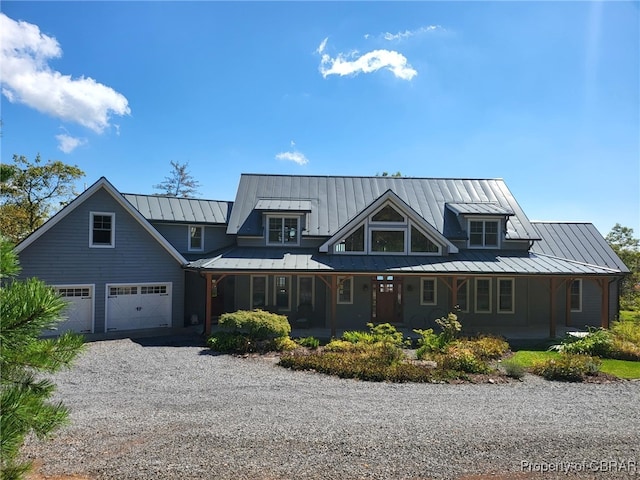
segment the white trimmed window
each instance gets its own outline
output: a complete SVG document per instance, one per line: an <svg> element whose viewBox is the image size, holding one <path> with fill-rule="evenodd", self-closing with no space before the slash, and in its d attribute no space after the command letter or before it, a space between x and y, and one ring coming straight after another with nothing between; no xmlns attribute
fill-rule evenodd
<svg viewBox="0 0 640 480"><path fill-rule="evenodd" d="M115 248L115 213L97 212L90 212L90 218L89 241L89 246L93 248Z"/></svg>
<svg viewBox="0 0 640 480"><path fill-rule="evenodd" d="M498 313L514 313L515 309L515 283L513 278L498 278Z"/></svg>
<svg viewBox="0 0 640 480"><path fill-rule="evenodd" d="M353 304L353 283L352 278L342 277L338 277L337 282L337 304Z"/></svg>
<svg viewBox="0 0 640 480"><path fill-rule="evenodd" d="M362 225L352 233L339 242L335 246L335 252L364 252L365 248L364 233L365 229L364 225Z"/></svg>
<svg viewBox="0 0 640 480"><path fill-rule="evenodd" d="M491 287L491 279L475 279L475 313L490 313L492 310L491 294L492 296Z"/></svg>
<svg viewBox="0 0 640 480"><path fill-rule="evenodd" d="M499 245L499 220L469 220L469 247L474 248L497 248Z"/></svg>
<svg viewBox="0 0 640 480"><path fill-rule="evenodd" d="M420 299L421 305L437 305L437 280L434 278L421 278L421 294Z"/></svg>
<svg viewBox="0 0 640 480"><path fill-rule="evenodd" d="M204 247L204 227L202 226L191 225L188 227L189 237L189 244L188 251L203 251Z"/></svg>
<svg viewBox="0 0 640 480"><path fill-rule="evenodd" d="M268 281L267 276L251 276L251 309L262 309L266 307L267 303L267 295Z"/></svg>
<svg viewBox="0 0 640 480"><path fill-rule="evenodd" d="M582 279L577 279L572 282L570 286L570 308L572 312L582 312Z"/></svg>
<svg viewBox="0 0 640 480"><path fill-rule="evenodd" d="M290 292L291 276L275 276L274 304L279 310L283 310L287 311L291 309L290 296Z"/></svg>
<svg viewBox="0 0 640 480"><path fill-rule="evenodd" d="M299 245L299 217L275 216L268 216L267 219L268 230L267 235L267 244L272 245Z"/></svg>

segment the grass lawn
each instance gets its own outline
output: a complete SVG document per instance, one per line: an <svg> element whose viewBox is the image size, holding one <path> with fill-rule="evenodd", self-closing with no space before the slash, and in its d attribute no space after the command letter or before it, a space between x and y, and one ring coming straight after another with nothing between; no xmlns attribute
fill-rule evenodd
<svg viewBox="0 0 640 480"><path fill-rule="evenodd" d="M640 379L640 362L608 359L603 359L602 364L601 371L625 379ZM516 352L512 358L513 361L526 368L531 367L534 362L558 357L559 353L555 352L545 351L520 350Z"/></svg>

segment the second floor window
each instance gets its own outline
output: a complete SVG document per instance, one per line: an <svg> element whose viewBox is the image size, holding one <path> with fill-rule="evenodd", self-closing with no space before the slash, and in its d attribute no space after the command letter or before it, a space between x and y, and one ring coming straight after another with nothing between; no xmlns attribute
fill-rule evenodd
<svg viewBox="0 0 640 480"><path fill-rule="evenodd" d="M90 215L90 247L115 247L114 221L115 213L96 213L92 212Z"/></svg>
<svg viewBox="0 0 640 480"><path fill-rule="evenodd" d="M204 230L202 226L189 226L189 251L202 251L204 246L203 241L203 230Z"/></svg>
<svg viewBox="0 0 640 480"><path fill-rule="evenodd" d="M296 217L268 217L268 233L267 244L292 244L297 245L299 242L299 219Z"/></svg>
<svg viewBox="0 0 640 480"><path fill-rule="evenodd" d="M469 221L469 243L470 247L483 248L497 248L499 244L498 234L499 230L497 220L482 220L478 221Z"/></svg>

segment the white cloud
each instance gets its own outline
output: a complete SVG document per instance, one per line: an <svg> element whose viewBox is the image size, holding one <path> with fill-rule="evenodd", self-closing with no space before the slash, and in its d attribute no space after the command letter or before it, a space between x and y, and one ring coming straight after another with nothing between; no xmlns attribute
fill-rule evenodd
<svg viewBox="0 0 640 480"><path fill-rule="evenodd" d="M323 53L326 47L327 41L328 41L328 37L326 37L320 44L316 50L316 53L321 54Z"/></svg>
<svg viewBox="0 0 640 480"><path fill-rule="evenodd" d="M421 34L426 33L445 30L439 25L430 25L428 26L424 26L414 30L407 30L393 34L389 32L384 33L383 36L384 39L389 41L406 39L407 38Z"/></svg>
<svg viewBox="0 0 640 480"><path fill-rule="evenodd" d="M338 75L342 76L351 75L356 75L360 73L371 73L383 68L389 70L398 78L405 80L411 80L418 73L408 62L406 57L398 52L389 50L375 50L358 56L358 52L354 51L348 54L339 53L335 58L331 58L327 53L323 53L326 46L326 39L321 44L322 50L318 47L318 53L322 53L321 61L319 69L324 78L330 75Z"/></svg>
<svg viewBox="0 0 640 480"><path fill-rule="evenodd" d="M79 146L86 144L86 140L84 139L73 137L66 134L60 134L55 137L58 141L58 149L65 153L70 153L74 150Z"/></svg>
<svg viewBox="0 0 640 480"><path fill-rule="evenodd" d="M22 103L41 112L63 120L80 124L98 133L102 133L110 124L110 115L127 115L131 112L126 97L109 87L99 83L88 77L75 78L50 69L48 61L62 56L62 51L56 39L41 33L38 26L22 21L15 21L0 12L0 63L2 67L0 74L3 95L12 103Z"/></svg>
<svg viewBox="0 0 640 480"><path fill-rule="evenodd" d="M304 154L298 151L293 151L283 152L276 154L275 158L279 160L292 161L300 165L305 165L309 163L309 161Z"/></svg>

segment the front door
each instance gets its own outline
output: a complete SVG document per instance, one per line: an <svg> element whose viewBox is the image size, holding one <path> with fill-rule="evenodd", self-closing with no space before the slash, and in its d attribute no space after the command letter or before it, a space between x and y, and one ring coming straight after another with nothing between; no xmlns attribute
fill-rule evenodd
<svg viewBox="0 0 640 480"><path fill-rule="evenodd" d="M402 323L402 284L400 280L391 276L376 276L372 281L372 307L373 321L376 323Z"/></svg>

